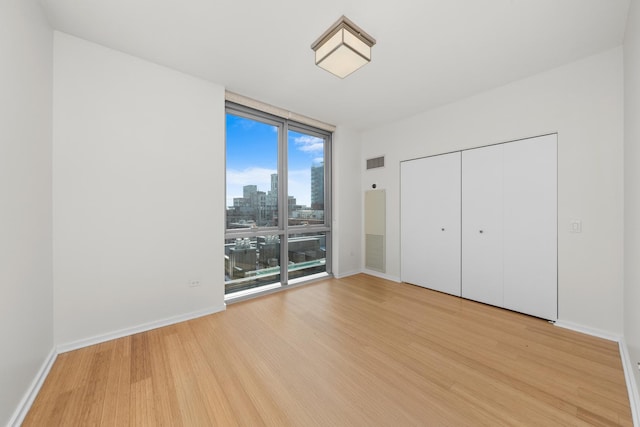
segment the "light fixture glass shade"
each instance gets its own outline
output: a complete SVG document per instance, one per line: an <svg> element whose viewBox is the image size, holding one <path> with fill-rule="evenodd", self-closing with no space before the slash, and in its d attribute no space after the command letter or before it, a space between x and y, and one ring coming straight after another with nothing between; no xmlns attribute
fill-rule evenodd
<svg viewBox="0 0 640 427"><path fill-rule="evenodd" d="M312 45L312 48L315 52L315 61L317 65L342 79L368 63L371 59L371 47L375 44L375 40L354 24L343 16Z"/></svg>

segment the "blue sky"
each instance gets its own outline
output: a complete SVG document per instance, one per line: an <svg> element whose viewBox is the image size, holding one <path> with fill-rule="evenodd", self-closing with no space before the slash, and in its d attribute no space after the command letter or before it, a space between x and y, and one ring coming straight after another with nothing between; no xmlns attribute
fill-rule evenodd
<svg viewBox="0 0 640 427"><path fill-rule="evenodd" d="M256 121L227 114L226 119L226 136L227 140L226 149L227 173L227 206L233 206L233 197L242 197L242 186L247 185L258 185L258 190L267 192L270 188L271 173L277 173L277 154L278 136L276 127ZM289 195L296 197L298 204L310 206L310 166L322 160L324 150L323 139L295 132L289 131L288 151L289 173Z"/></svg>

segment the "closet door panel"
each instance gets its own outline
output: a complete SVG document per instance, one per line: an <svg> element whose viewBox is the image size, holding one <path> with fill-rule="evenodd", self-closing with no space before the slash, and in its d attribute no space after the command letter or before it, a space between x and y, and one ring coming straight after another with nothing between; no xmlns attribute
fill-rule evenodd
<svg viewBox="0 0 640 427"><path fill-rule="evenodd" d="M401 162L401 276L403 281L450 294L460 296L460 267L461 175L461 152Z"/></svg>
<svg viewBox="0 0 640 427"><path fill-rule="evenodd" d="M496 145L462 152L462 297L498 306L503 306L503 172L503 145Z"/></svg>
<svg viewBox="0 0 640 427"><path fill-rule="evenodd" d="M504 307L513 310L552 320L557 320L557 137L555 134L504 144Z"/></svg>

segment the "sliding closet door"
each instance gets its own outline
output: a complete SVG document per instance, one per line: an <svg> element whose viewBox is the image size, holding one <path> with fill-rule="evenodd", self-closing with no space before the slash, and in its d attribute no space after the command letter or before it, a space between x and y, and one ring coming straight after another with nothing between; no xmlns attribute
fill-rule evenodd
<svg viewBox="0 0 640 427"><path fill-rule="evenodd" d="M462 297L498 306L503 306L503 149L503 145L496 145L462 152Z"/></svg>
<svg viewBox="0 0 640 427"><path fill-rule="evenodd" d="M557 134L504 144L504 307L513 310L552 320L557 320Z"/></svg>
<svg viewBox="0 0 640 427"><path fill-rule="evenodd" d="M401 162L401 271L402 281L455 295L460 296L460 219L461 152Z"/></svg>

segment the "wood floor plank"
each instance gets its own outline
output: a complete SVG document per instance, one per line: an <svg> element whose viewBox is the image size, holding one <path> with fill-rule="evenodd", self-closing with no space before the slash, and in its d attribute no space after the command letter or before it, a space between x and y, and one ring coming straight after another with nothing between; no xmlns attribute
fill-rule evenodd
<svg viewBox="0 0 640 427"><path fill-rule="evenodd" d="M103 404L102 417L99 425L119 426L128 424L130 410L131 384L130 378L131 342L132 337L126 337L113 341L113 347L107 380L105 387L105 396Z"/></svg>
<svg viewBox="0 0 640 427"><path fill-rule="evenodd" d="M166 349L165 342L166 338L175 335L172 328L163 328L154 330L149 332L149 348L155 350L150 352L150 366L154 392L154 406L158 414L157 419L162 420L166 420L166 423L176 427L179 427L183 425L179 407L177 403L177 393L175 383L173 380L173 369L169 360L167 351L157 351L157 349Z"/></svg>
<svg viewBox="0 0 640 427"><path fill-rule="evenodd" d="M342 279L331 279L231 305L224 312L59 355L23 425L28 426L55 425L288 426L339 425L362 426L430 425L551 426L632 426L631 412L617 343L559 328L542 320L417 287L360 274Z"/></svg>

